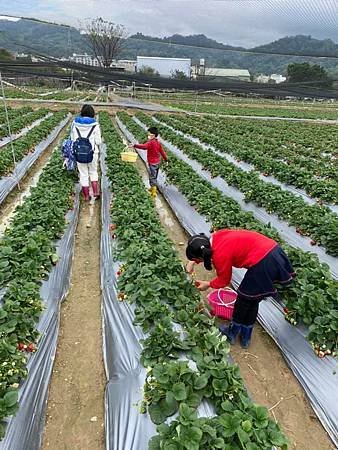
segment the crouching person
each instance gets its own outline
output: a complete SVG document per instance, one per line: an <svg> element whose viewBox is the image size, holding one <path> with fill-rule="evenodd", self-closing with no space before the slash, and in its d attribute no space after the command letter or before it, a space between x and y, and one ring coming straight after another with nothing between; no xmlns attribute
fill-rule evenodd
<svg viewBox="0 0 338 450"><path fill-rule="evenodd" d="M259 233L253 231L224 229L213 233L210 238L203 234L193 236L189 239L186 251L186 256L190 261L187 265L186 269L189 274L193 271L194 264L203 262L205 269L210 270L214 267L217 275L212 281L196 281L199 290L203 291L210 288L217 289L228 286L232 276L232 267L248 269L237 291L237 299L235 303L232 320L229 326L221 326L220 331L229 338L229 343L233 344L238 334L240 334L242 348L248 348L251 338L254 323L258 314L259 303L263 298L277 295L275 284L287 285L292 283L295 274L287 256L277 242Z"/></svg>

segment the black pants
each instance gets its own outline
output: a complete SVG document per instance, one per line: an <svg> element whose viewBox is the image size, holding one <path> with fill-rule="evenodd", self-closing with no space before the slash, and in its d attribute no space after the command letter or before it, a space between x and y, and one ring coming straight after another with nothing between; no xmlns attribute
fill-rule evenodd
<svg viewBox="0 0 338 450"><path fill-rule="evenodd" d="M256 319L258 314L259 304L262 298L256 299L250 299L243 297L239 294L235 303L233 315L232 319L236 323L248 326L253 325Z"/></svg>

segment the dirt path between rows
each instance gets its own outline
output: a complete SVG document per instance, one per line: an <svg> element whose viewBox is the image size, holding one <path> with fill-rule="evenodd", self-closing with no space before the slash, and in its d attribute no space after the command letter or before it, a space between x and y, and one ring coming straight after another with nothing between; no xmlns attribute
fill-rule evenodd
<svg viewBox="0 0 338 450"><path fill-rule="evenodd" d="M62 306L61 313L61 322L58 345L50 388L46 420L46 427L42 449L63 450L99 450L104 449L104 400L105 378L102 351L101 295L100 282L100 210L99 201L92 205L86 205L81 207L77 231L70 292Z"/></svg>
<svg viewBox="0 0 338 450"><path fill-rule="evenodd" d="M240 368L242 376L254 401L269 408L273 408L270 413L272 417L280 423L291 444L290 449L297 450L334 450L335 447L313 411L303 389L287 365L282 355L274 342L260 325L256 323L251 344L248 350L242 349L238 343L232 347L231 355ZM185 255L185 247L188 237L185 231L181 226L170 207L162 196L158 195L155 205L162 224L165 228L169 237L174 243L182 261L187 262ZM210 280L214 274L204 270L199 266L195 266L197 278ZM144 164L138 159L137 166L143 179L147 181L147 174ZM206 294L202 293L205 300Z"/></svg>

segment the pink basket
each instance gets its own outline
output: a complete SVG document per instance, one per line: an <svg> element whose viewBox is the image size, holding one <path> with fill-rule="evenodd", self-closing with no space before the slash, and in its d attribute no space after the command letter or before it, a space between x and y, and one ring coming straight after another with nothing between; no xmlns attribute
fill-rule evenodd
<svg viewBox="0 0 338 450"><path fill-rule="evenodd" d="M237 293L231 289L219 289L215 290L208 295L208 300L211 307L211 314L228 320L231 320L233 314L234 306L235 302L237 298Z"/></svg>

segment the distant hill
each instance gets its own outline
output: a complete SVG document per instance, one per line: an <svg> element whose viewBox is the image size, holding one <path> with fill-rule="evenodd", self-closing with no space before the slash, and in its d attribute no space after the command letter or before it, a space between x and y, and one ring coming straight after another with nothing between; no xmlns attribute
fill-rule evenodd
<svg viewBox="0 0 338 450"><path fill-rule="evenodd" d="M314 56L328 56L338 57L338 44L334 43L331 39L320 40L312 38L311 36L297 35L298 36L285 37L271 43L253 48L252 51L266 52L273 53L313 55Z"/></svg>
<svg viewBox="0 0 338 450"><path fill-rule="evenodd" d="M139 40L149 40L171 44L176 44L190 46L219 49L242 50L246 49L243 47L236 47L217 42L216 40L211 39L207 37L203 34L183 36L178 34L175 34L169 37L159 38L143 35L142 33L138 33L129 37L132 40L138 39Z"/></svg>
<svg viewBox="0 0 338 450"><path fill-rule="evenodd" d="M49 23L33 19L22 19L15 21L0 19L0 46L14 52L20 52L29 53L31 50L56 57L70 56L73 52L82 53L89 50L87 46L84 38L79 31L72 27Z"/></svg>
<svg viewBox="0 0 338 450"><path fill-rule="evenodd" d="M261 73L284 73L288 64L296 61L301 62L306 61L319 63L334 73L338 71L338 59L314 59L307 57L298 57L250 54L239 51L271 53L338 56L338 45L330 40L320 40L314 39L310 36L296 36L286 37L268 44L249 49L224 44L209 38L202 34L185 36L176 34L165 38L151 37L138 33L131 36L127 41L122 58L131 58L135 59L137 55L150 56L177 57L189 57L196 63L200 58L204 58L208 67L245 68L254 74ZM10 20L4 16L0 16L0 47L16 52L27 52L34 51L56 57L67 57L74 53L90 53L85 37L75 28L51 23L33 19L21 18Z"/></svg>

